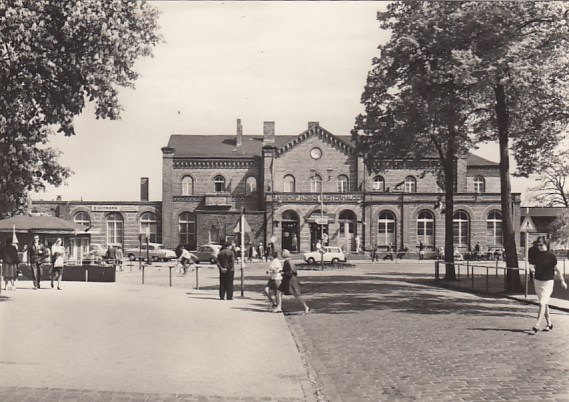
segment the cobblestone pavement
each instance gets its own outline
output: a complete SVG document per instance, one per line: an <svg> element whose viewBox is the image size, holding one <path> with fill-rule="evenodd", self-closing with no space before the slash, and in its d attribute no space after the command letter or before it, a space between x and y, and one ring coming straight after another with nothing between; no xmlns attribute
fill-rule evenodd
<svg viewBox="0 0 569 402"><path fill-rule="evenodd" d="M433 269L419 266L387 264L367 265L340 271L301 271L299 276L306 301L314 309L313 313L305 316L295 313L301 308L293 298L287 297L283 308L288 311L287 320L312 370L320 389L320 401L440 401L569 401L569 313L552 311L554 330L531 335L527 332L534 324L538 307L500 298L484 297L430 286Z"/></svg>

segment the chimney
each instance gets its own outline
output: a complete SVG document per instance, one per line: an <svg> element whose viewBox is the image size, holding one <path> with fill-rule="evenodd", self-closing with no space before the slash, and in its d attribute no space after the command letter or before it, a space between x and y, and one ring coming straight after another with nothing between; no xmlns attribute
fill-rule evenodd
<svg viewBox="0 0 569 402"><path fill-rule="evenodd" d="M266 144L274 144L275 140L275 122L273 121L267 121L263 122L263 143Z"/></svg>
<svg viewBox="0 0 569 402"><path fill-rule="evenodd" d="M241 123L241 119L237 119L237 130L236 145L237 147L241 147L242 143L243 128Z"/></svg>
<svg viewBox="0 0 569 402"><path fill-rule="evenodd" d="M140 200L143 201L149 201L149 178L147 177L141 177L140 186Z"/></svg>
<svg viewBox="0 0 569 402"><path fill-rule="evenodd" d="M313 122L308 122L308 129L311 129L313 127L317 127L319 126L319 122L315 121L311 121Z"/></svg>

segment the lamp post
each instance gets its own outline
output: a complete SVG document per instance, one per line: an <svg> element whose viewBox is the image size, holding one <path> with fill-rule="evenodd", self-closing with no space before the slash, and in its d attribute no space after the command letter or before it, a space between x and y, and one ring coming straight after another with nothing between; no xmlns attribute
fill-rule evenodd
<svg viewBox="0 0 569 402"><path fill-rule="evenodd" d="M318 223L320 226L321 236L320 240L321 242L321 246L320 250L318 250L321 254L321 269L323 269L324 240L324 227L325 221L327 224L328 219L324 220L324 215L323 186L323 180L321 179L319 183L320 187L320 219ZM315 169L311 169L311 180L316 184L316 178L317 174ZM330 181L331 179L332 168L327 168L328 178L327 176L327 181Z"/></svg>

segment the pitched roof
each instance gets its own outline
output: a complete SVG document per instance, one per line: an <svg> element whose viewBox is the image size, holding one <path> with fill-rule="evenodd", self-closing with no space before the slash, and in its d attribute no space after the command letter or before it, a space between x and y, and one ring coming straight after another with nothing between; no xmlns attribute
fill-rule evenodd
<svg viewBox="0 0 569 402"><path fill-rule="evenodd" d="M0 231L4 232L8 231L12 231L15 226L16 232L32 232L36 230L39 231L63 231L72 233L76 231L82 231L86 228L73 222L52 216L45 215L39 216L18 215L7 219L0 220Z"/></svg>
<svg viewBox="0 0 569 402"><path fill-rule="evenodd" d="M468 153L467 158L467 165L470 166L476 166L485 167L489 166L496 167L499 165L498 163L485 159L477 155L470 153Z"/></svg>

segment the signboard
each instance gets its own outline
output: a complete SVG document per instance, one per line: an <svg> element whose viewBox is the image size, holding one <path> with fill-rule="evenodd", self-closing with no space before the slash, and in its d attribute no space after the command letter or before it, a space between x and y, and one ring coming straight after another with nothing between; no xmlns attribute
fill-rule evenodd
<svg viewBox="0 0 569 402"><path fill-rule="evenodd" d="M138 210L138 206L132 205L92 205L91 207L91 211L96 212L137 212Z"/></svg>
<svg viewBox="0 0 569 402"><path fill-rule="evenodd" d="M529 216L525 218L520 227L520 232L527 232L525 233L532 232L536 232L537 230L531 218Z"/></svg>
<svg viewBox="0 0 569 402"><path fill-rule="evenodd" d="M315 218L315 223L321 225L329 224L328 223L328 217L326 216L324 217L319 217Z"/></svg>

